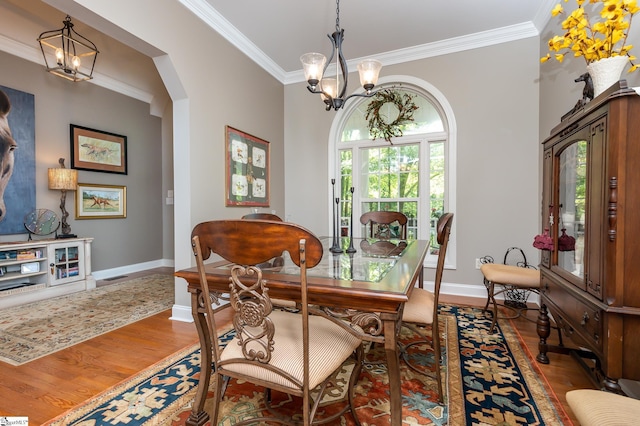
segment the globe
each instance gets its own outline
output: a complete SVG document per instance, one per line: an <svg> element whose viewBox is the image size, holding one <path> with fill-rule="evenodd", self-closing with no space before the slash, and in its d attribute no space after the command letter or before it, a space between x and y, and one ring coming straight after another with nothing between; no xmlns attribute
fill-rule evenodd
<svg viewBox="0 0 640 426"><path fill-rule="evenodd" d="M30 234L38 235L42 236L54 233L60 227L60 222L56 214L52 211L48 209L37 209L25 215L24 221L24 225Z"/></svg>

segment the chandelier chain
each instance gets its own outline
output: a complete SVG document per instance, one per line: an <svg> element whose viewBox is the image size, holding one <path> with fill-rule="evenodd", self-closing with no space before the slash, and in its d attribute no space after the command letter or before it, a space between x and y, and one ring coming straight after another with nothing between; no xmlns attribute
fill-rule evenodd
<svg viewBox="0 0 640 426"><path fill-rule="evenodd" d="M336 31L339 32L340 30L340 25L339 12L340 14L339 0L336 0Z"/></svg>

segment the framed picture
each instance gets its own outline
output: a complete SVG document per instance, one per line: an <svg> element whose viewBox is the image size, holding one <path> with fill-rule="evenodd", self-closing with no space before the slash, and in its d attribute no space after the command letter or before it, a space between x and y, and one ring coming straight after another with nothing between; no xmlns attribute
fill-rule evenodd
<svg viewBox="0 0 640 426"><path fill-rule="evenodd" d="M78 183L76 197L76 219L107 219L126 218L126 187L115 185L100 185L94 184Z"/></svg>
<svg viewBox="0 0 640 426"><path fill-rule="evenodd" d="M96 130L72 124L70 125L71 153L71 168L75 169L110 173L127 174L127 137L122 135Z"/></svg>
<svg viewBox="0 0 640 426"><path fill-rule="evenodd" d="M269 142L226 125L226 206L254 206L269 207L269 165L270 159Z"/></svg>

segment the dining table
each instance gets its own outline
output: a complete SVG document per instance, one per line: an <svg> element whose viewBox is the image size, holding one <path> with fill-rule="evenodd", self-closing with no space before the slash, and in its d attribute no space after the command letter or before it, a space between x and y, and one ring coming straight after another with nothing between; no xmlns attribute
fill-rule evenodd
<svg viewBox="0 0 640 426"><path fill-rule="evenodd" d="M321 262L313 268L307 270L308 296L310 304L320 306L328 313L357 325L363 330L362 339L384 345L389 377L390 407L390 422L392 426L400 426L402 422L402 401L399 348L397 339L400 331L403 308L417 282L422 287L424 261L429 249L429 240L379 240L342 237L338 238L322 237L323 255ZM186 279L191 299L191 307L201 346L201 371L196 397L186 424L190 426L203 426L210 417L204 410L212 367L211 346L216 336L210 336L206 322L204 305L197 266L175 272L175 276ZM299 301L300 271L285 251L279 261L263 268L263 278L268 282L269 294L272 299ZM230 263L223 259L205 265L207 282L212 298L218 301L228 298L229 289ZM336 246L342 248L342 253L336 253Z"/></svg>

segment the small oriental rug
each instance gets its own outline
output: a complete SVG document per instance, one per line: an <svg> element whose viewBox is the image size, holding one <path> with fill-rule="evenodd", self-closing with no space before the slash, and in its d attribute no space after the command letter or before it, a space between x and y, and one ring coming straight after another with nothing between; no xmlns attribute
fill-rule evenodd
<svg viewBox="0 0 640 426"><path fill-rule="evenodd" d="M492 321L489 314L475 308L443 306L441 319L444 355L445 404L436 404L436 382L431 377L415 373L402 362L403 424L418 425L572 425L554 394L546 389L545 382L536 372L520 343L517 334L507 322L499 321L496 334L487 333ZM189 415L198 380L200 355L196 344L179 352L46 424L51 426L74 425L110 426L153 425L171 426L184 425ZM381 345L372 345L367 353L365 365L355 390L357 414L363 426L389 424L389 410L388 379L384 354ZM245 418L253 417L255 412L264 410L263 389L248 383L231 380L223 398L218 426L232 425ZM418 351L409 354L414 363L434 371L433 354L427 348L418 346ZM318 411L330 415L345 400L341 387L330 394L331 400ZM274 395L274 405L285 411L297 410L301 402L286 395ZM404 328L400 339L406 343L419 337ZM350 413L346 413L337 424L351 426L355 423ZM234 335L232 330L224 335L228 340ZM205 409L210 410L210 398Z"/></svg>
<svg viewBox="0 0 640 426"><path fill-rule="evenodd" d="M157 274L105 286L90 290L57 297L20 306L0 310L0 360L16 366L66 348L171 308L174 302L174 276Z"/></svg>

